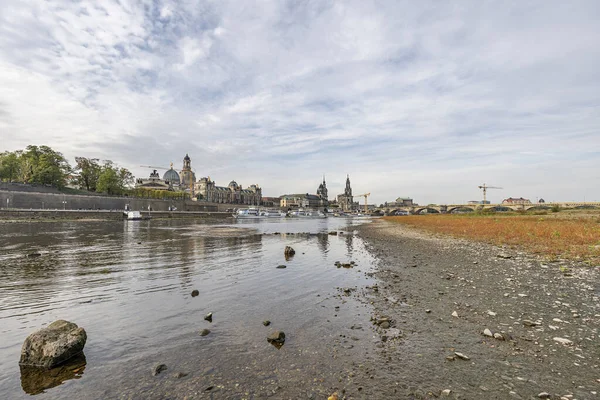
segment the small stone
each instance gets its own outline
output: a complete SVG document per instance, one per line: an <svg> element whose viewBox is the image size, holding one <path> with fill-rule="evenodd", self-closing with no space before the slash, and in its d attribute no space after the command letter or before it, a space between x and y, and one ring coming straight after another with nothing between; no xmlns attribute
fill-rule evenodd
<svg viewBox="0 0 600 400"><path fill-rule="evenodd" d="M498 340L505 340L504 336L500 333L494 333L493 337Z"/></svg>
<svg viewBox="0 0 600 400"><path fill-rule="evenodd" d="M573 345L573 342L570 340L565 338L555 337L554 336L553 340L564 345L568 345L569 346Z"/></svg>
<svg viewBox="0 0 600 400"><path fill-rule="evenodd" d="M285 269L286 267L286 265L279 265L275 268L280 269Z"/></svg>
<svg viewBox="0 0 600 400"><path fill-rule="evenodd" d="M538 325L537 323L530 320L523 320L522 322L524 326L530 327L534 327Z"/></svg>
<svg viewBox="0 0 600 400"><path fill-rule="evenodd" d="M177 379L179 379L184 377L188 375L188 373L183 372L179 372L174 375L174 377Z"/></svg>
<svg viewBox="0 0 600 400"><path fill-rule="evenodd" d="M194 290L191 292L191 296L193 297L197 297L199 295L199 291L198 290Z"/></svg>
<svg viewBox="0 0 600 400"><path fill-rule="evenodd" d="M454 317L458 318L459 316L457 312L455 310L451 315Z"/></svg>
<svg viewBox="0 0 600 400"><path fill-rule="evenodd" d="M446 356L446 360L449 361L453 361L457 358L454 356Z"/></svg>
<svg viewBox="0 0 600 400"><path fill-rule="evenodd" d="M455 356L461 359L466 360L470 360L470 358L464 354L459 352L454 352Z"/></svg>
<svg viewBox="0 0 600 400"><path fill-rule="evenodd" d="M200 333L201 336L206 336L212 332L208 329L203 329Z"/></svg>
<svg viewBox="0 0 600 400"><path fill-rule="evenodd" d="M41 253L31 253L27 254L28 259L29 258L33 258L40 257L41 255Z"/></svg>
<svg viewBox="0 0 600 400"><path fill-rule="evenodd" d="M496 312L490 311L488 309L487 314L490 316L496 316L497 314Z"/></svg>
<svg viewBox="0 0 600 400"><path fill-rule="evenodd" d="M212 322L213 313L211 312L207 314L206 314L204 318L204 320L211 322Z"/></svg>
<svg viewBox="0 0 600 400"><path fill-rule="evenodd" d="M500 253L496 255L498 256L496 257L504 259L508 259L512 258L512 256L506 253Z"/></svg>
<svg viewBox="0 0 600 400"><path fill-rule="evenodd" d="M338 400L339 398L337 392L335 392L327 398L329 399L327 400Z"/></svg>
<svg viewBox="0 0 600 400"><path fill-rule="evenodd" d="M431 313L431 310L430 309L426 309L425 312L427 313Z"/></svg>
<svg viewBox="0 0 600 400"><path fill-rule="evenodd" d="M446 389L441 391L441 396L447 397L450 396L451 392L451 390L450 389Z"/></svg>
<svg viewBox="0 0 600 400"><path fill-rule="evenodd" d="M542 392L537 395L539 399L540 398L545 399L547 398L550 398L550 394L546 392Z"/></svg>
<svg viewBox="0 0 600 400"><path fill-rule="evenodd" d="M488 329L487 328L483 331L483 335L487 336L488 337L494 337L493 333Z"/></svg>
<svg viewBox="0 0 600 400"><path fill-rule="evenodd" d="M389 329L390 327L390 323L387 321L385 321L383 322L379 325L382 329Z"/></svg>
<svg viewBox="0 0 600 400"><path fill-rule="evenodd" d="M152 368L152 372L153 376L157 376L159 374L163 371L167 370L167 366L164 364L157 364Z"/></svg>
<svg viewBox="0 0 600 400"><path fill-rule="evenodd" d="M266 321L263 321L263 325L265 326L269 326L271 323L272 322L268 320L264 320Z"/></svg>
<svg viewBox="0 0 600 400"><path fill-rule="evenodd" d="M268 336L267 335L267 340L269 343L283 345L285 341L285 333L282 331L276 331Z"/></svg>

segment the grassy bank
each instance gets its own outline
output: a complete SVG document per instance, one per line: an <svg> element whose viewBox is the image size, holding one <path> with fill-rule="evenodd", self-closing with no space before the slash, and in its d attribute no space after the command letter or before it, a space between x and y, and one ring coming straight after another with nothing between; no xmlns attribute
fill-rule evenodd
<svg viewBox="0 0 600 400"><path fill-rule="evenodd" d="M600 262L600 214L559 213L562 215L547 215L542 216L530 215L476 215L467 214L455 215L451 214L441 215L409 216L385 217L386 220L399 223L433 232L500 245L514 246L554 259L558 257L572 259L577 259L593 263Z"/></svg>

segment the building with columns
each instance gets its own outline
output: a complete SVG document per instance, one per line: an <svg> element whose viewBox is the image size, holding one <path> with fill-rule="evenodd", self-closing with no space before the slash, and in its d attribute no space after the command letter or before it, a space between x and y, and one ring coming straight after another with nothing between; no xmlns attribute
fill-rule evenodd
<svg viewBox="0 0 600 400"><path fill-rule="evenodd" d="M200 200L205 201L219 203L251 205L260 205L262 198L262 190L258 185L254 184L244 189L234 181L232 180L227 187L217 186L215 181L214 181L209 177L202 177L196 184L195 189L196 194L202 197Z"/></svg>

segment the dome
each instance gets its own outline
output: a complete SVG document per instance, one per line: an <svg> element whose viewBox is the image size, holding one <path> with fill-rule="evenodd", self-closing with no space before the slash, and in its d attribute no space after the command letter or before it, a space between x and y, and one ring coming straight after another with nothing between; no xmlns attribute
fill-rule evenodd
<svg viewBox="0 0 600 400"><path fill-rule="evenodd" d="M179 185L180 183L180 177L178 173L173 169L168 169L164 174L162 179L174 185Z"/></svg>
<svg viewBox="0 0 600 400"><path fill-rule="evenodd" d="M230 187L234 186L232 187L237 187L238 185L233 179L229 184L228 186Z"/></svg>

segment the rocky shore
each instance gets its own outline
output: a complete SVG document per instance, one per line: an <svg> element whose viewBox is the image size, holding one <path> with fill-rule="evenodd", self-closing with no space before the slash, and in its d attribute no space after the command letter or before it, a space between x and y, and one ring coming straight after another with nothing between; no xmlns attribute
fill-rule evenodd
<svg viewBox="0 0 600 400"><path fill-rule="evenodd" d="M462 399L536 399L541 398L564 399L600 399L600 266L591 267L564 261L548 263L535 256L514 250L419 232L396 223L380 220L358 227L359 234L380 261L375 275L381 283L367 290L365 300L373 303L377 314L374 318L379 336L379 366L373 373L370 398L404 398L413 399L443 397Z"/></svg>

